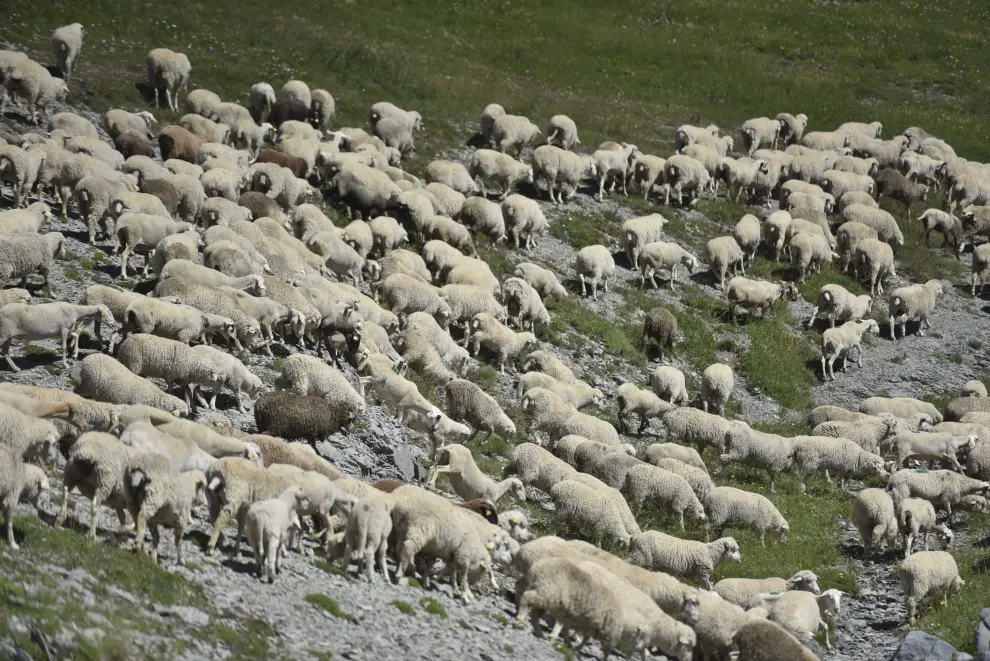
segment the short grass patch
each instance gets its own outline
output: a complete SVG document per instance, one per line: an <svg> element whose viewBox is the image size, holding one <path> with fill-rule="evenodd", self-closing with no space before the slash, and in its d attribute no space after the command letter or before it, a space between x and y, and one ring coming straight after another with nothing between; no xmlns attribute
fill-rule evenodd
<svg viewBox="0 0 990 661"><path fill-rule="evenodd" d="M412 615L414 611L414 607L410 603L399 600L393 600L390 604L402 613L406 615Z"/></svg>
<svg viewBox="0 0 990 661"><path fill-rule="evenodd" d="M354 620L353 616L344 610L336 600L324 594L314 593L306 595L305 600L317 608L326 612L336 618L341 619Z"/></svg>
<svg viewBox="0 0 990 661"><path fill-rule="evenodd" d="M637 330L631 325L617 324L615 320L608 320L590 310L579 302L575 302L572 296L565 299L550 299L546 304L553 318L551 329L560 334L569 328L575 333L602 344L607 353L637 364L644 362L643 355L635 345L642 332L642 326Z"/></svg>
<svg viewBox="0 0 990 661"><path fill-rule="evenodd" d="M751 388L755 388L777 401L781 406L800 411L810 410L814 405L811 388L817 378L808 366L819 357L804 337L794 334L789 330L790 322L789 316L782 309L776 318L770 317L752 322L746 327L751 346L740 358L740 365L748 380Z"/></svg>
<svg viewBox="0 0 990 661"><path fill-rule="evenodd" d="M424 608L428 614L434 615L443 619L448 619L448 614L446 608L437 600L431 597L424 597L419 602L420 606Z"/></svg>

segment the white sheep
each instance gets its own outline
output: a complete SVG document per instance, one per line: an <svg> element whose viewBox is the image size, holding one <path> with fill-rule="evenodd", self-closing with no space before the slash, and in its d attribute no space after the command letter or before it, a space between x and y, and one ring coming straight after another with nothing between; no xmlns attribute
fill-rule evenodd
<svg viewBox="0 0 990 661"><path fill-rule="evenodd" d="M491 137L495 119L500 116L505 114L504 107L497 103L487 104L480 117L481 133L484 147L489 147L492 143Z"/></svg>
<svg viewBox="0 0 990 661"><path fill-rule="evenodd" d="M761 543L764 547L766 532L771 532L781 541L786 541L790 526L770 500L759 494L725 486L718 486L709 493L705 503L709 515L708 524L714 528L718 536L722 536L726 527L746 528L755 531L760 537Z"/></svg>
<svg viewBox="0 0 990 661"><path fill-rule="evenodd" d="M741 556L738 544L732 537L722 538L709 543L681 539L653 530L649 530L631 538L629 543L630 553L630 563L652 571L665 572L675 576L693 577L699 579L707 590L712 589L711 574L723 561L741 562Z"/></svg>
<svg viewBox="0 0 990 661"><path fill-rule="evenodd" d="M675 367L661 365L650 375L650 387L659 397L673 404L685 404L689 401L684 374Z"/></svg>
<svg viewBox="0 0 990 661"><path fill-rule="evenodd" d="M668 186L665 203L669 203L670 192L676 193L677 205L683 204L683 192L688 192L695 199L712 184L712 180L704 164L688 156L681 154L676 154L667 159L665 166L665 179Z"/></svg>
<svg viewBox="0 0 990 661"><path fill-rule="evenodd" d="M646 428L650 419L658 418L674 408L674 405L662 399L654 392L641 389L632 383L626 383L619 386L616 392L616 399L618 406L618 416L621 432L626 433L624 414L628 413L640 415L640 424L638 432L640 436Z"/></svg>
<svg viewBox="0 0 990 661"><path fill-rule="evenodd" d="M782 126L780 120L764 117L760 117L745 121L742 126L744 141L750 156L763 145L768 145L775 150Z"/></svg>
<svg viewBox="0 0 990 661"><path fill-rule="evenodd" d="M818 583L818 577L811 570L799 570L788 579L777 577L772 577L763 579L743 578L729 578L723 579L714 584L713 591L726 601L737 606L745 607L752 598L764 593L778 593L790 590L801 590L817 595L821 593Z"/></svg>
<svg viewBox="0 0 990 661"><path fill-rule="evenodd" d="M858 279L863 276L870 281L870 293L875 296L883 295L883 282L884 278L896 277L893 252L890 245L877 239L865 238L856 244L853 254L854 276ZM890 330L893 332L893 325Z"/></svg>
<svg viewBox="0 0 990 661"><path fill-rule="evenodd" d="M975 495L986 496L990 491L990 483L970 478L950 470L918 471L902 469L892 475L886 488L896 503L908 497L922 498L946 510L951 517L952 505L958 505L966 496Z"/></svg>
<svg viewBox="0 0 990 661"><path fill-rule="evenodd" d="M540 134L539 128L526 117L506 114L495 117L492 126L491 137L498 151L504 153L510 149L515 149L517 158L521 157L522 150Z"/></svg>
<svg viewBox="0 0 990 661"><path fill-rule="evenodd" d="M524 182L533 183L534 179L534 168L518 161L506 154L494 150L482 149L476 151L471 160L469 172L476 185L469 194L480 190L483 195L487 194L485 187L485 181L493 180L502 185L502 192L499 199L504 200L512 191L516 184ZM431 181L429 170L427 170L427 181Z"/></svg>
<svg viewBox="0 0 990 661"><path fill-rule="evenodd" d="M510 194L502 203L502 209L508 237L512 240L514 247L520 248L520 239L523 239L525 249L530 249L536 246L536 238L546 233L549 224L540 207L536 201L519 194Z"/></svg>
<svg viewBox="0 0 990 661"><path fill-rule="evenodd" d="M793 468L795 447L791 439L775 434L763 432L749 427L743 423L730 426L724 437L724 453L719 456L719 462L739 461L758 469L765 469L768 473L771 493L775 493L775 479L778 474L789 471Z"/></svg>
<svg viewBox="0 0 990 661"><path fill-rule="evenodd" d="M171 412L176 415L188 414L188 407L185 402L162 391L150 381L134 374L112 357L99 354L91 354L74 366L70 375L79 383L76 391L85 397L116 404L141 404Z"/></svg>
<svg viewBox="0 0 990 661"><path fill-rule="evenodd" d="M897 566L895 573L899 578L902 590L904 594L909 624L914 625L918 605L929 597L947 602L950 595L961 591L966 582L960 578L957 563L950 553L943 551L926 551L913 554Z"/></svg>
<svg viewBox="0 0 990 661"><path fill-rule="evenodd" d="M933 313L937 301L943 292L943 287L940 281L934 279L922 284L918 284L901 287L892 291L889 297L889 307L888 314L891 339L896 339L895 326L895 321L900 322L902 338L906 335L906 326L908 321L919 321L918 336L924 336L925 327L932 327L928 316Z"/></svg>
<svg viewBox="0 0 990 661"><path fill-rule="evenodd" d="M574 267L579 279L582 293L591 296L596 300L599 281L601 281L604 292L608 293L608 278L614 274L615 265L611 251L603 245L593 245L580 249L575 259Z"/></svg>
<svg viewBox="0 0 990 661"><path fill-rule="evenodd" d="M13 528L14 508L24 497L33 494L33 499L37 506L37 495L43 490L48 488L48 482L43 472L37 467L23 463L21 454L15 449L0 445L0 512L3 516L6 538L11 550L16 551L19 547L15 540Z"/></svg>
<svg viewBox="0 0 990 661"><path fill-rule="evenodd" d="M834 374L834 363L839 357L843 357L844 371L848 365L848 354L854 347L857 352L857 367L862 368L862 341L863 335L869 332L879 335L879 325L874 319L867 319L862 321L849 321L838 328L830 328L824 331L821 342L821 358L823 378L835 379ZM826 359L828 359L827 372L826 378Z"/></svg>
<svg viewBox="0 0 990 661"><path fill-rule="evenodd" d="M77 305L60 302L29 305L22 303L11 303L0 308L0 349L12 371L17 372L22 371L14 363L9 354L10 347L15 340L26 341L60 337L63 367L68 369L68 338L72 338L75 348L73 357L78 358L78 326L97 319L105 323L115 323L112 313L105 305Z"/></svg>
<svg viewBox="0 0 990 661"><path fill-rule="evenodd" d="M721 289L726 290L726 275L730 269L735 273L745 275L745 257L743 252L732 236L722 236L709 240L706 245L706 257L713 273L718 276Z"/></svg>
<svg viewBox="0 0 990 661"><path fill-rule="evenodd" d="M61 71L63 80L69 81L82 47L84 32L83 24L74 23L57 28L52 35L51 42L58 69Z"/></svg>
<svg viewBox="0 0 990 661"><path fill-rule="evenodd" d="M184 555L182 541L183 534L192 517L192 509L205 488L205 474L197 470L180 473L173 468L167 458L152 454L143 454L132 459L125 473L124 484L130 513L136 523L136 547L139 552L147 552L144 536L146 526L150 528L153 542L151 550L152 562L157 561L157 551L159 540L158 525L173 528L178 565L184 565Z"/></svg>
<svg viewBox="0 0 990 661"><path fill-rule="evenodd" d="M611 539L623 546L628 546L631 537L624 527L619 512L610 498L599 491L568 478L551 487L550 494L555 506L555 515L560 522L570 525L602 540Z"/></svg>
<svg viewBox="0 0 990 661"><path fill-rule="evenodd" d="M894 248L904 245L904 236L895 219L890 213L884 210L866 205L853 204L844 208L841 215L845 222L858 222L877 231L879 240L891 243Z"/></svg>
<svg viewBox="0 0 990 661"><path fill-rule="evenodd" d="M740 307L747 312L759 309L762 315L775 314L775 306L778 301L796 301L800 295L796 285L790 281L777 284L764 281L753 280L740 276L731 278L726 288L723 280L723 287L726 291L726 297L728 301L730 317L735 324L737 311Z"/></svg>
<svg viewBox="0 0 990 661"><path fill-rule="evenodd" d="M370 583L373 579L373 570L376 558L380 570L387 583L391 583L386 563L386 558L388 547L388 539L393 527L392 521L386 505L379 497L363 497L352 506L344 535L345 545L343 555L346 567L355 551L360 554L366 578Z"/></svg>
<svg viewBox="0 0 990 661"><path fill-rule="evenodd" d="M818 315L824 313L829 321L830 328L835 328L835 321L859 321L871 313L873 300L871 296L867 294L856 296L839 284L830 283L822 286L814 307L806 325L811 326Z"/></svg>
<svg viewBox="0 0 990 661"><path fill-rule="evenodd" d="M521 278L532 286L534 290L538 292L543 299L550 297L565 298L569 296L567 290L557 279L556 274L552 271L531 263L525 262L515 265L514 276Z"/></svg>
<svg viewBox="0 0 990 661"><path fill-rule="evenodd" d="M820 273L824 266L831 264L832 260L840 257L829 245L827 240L822 236L806 233L801 233L794 237L790 243L791 259L798 272L799 282L804 282L808 271Z"/></svg>
<svg viewBox="0 0 990 661"><path fill-rule="evenodd" d="M700 452L709 445L723 451L726 433L732 429L733 423L720 416L704 412L700 410L687 407L681 407L664 414L662 421L668 433L668 438L672 441L697 444Z"/></svg>
<svg viewBox="0 0 990 661"><path fill-rule="evenodd" d="M657 466L645 463L640 463L630 468L621 489L631 506L636 507L648 502L663 511L672 513L679 519L683 531L685 512L694 521L703 522L707 520L705 509L688 482L680 476Z"/></svg>
<svg viewBox="0 0 990 661"><path fill-rule="evenodd" d="M185 55L166 48L156 48L148 53L147 60L148 85L154 90L154 105L159 106L159 90L164 89L168 108L174 111L178 111L178 95L179 89L186 89L191 69L191 64Z"/></svg>
<svg viewBox="0 0 990 661"><path fill-rule="evenodd" d="M701 385L702 410L707 413L710 405L716 413L721 414L733 390L734 380L732 369L727 365L720 363L716 363L704 369Z"/></svg>
<svg viewBox="0 0 990 661"><path fill-rule="evenodd" d="M879 445L886 439L899 431L902 424L897 418L889 414L882 414L876 417L863 415L860 419L844 421L824 421L814 427L812 434L818 436L827 436L841 438L846 438L855 442L866 450L875 454L879 454Z"/></svg>
<svg viewBox="0 0 990 661"><path fill-rule="evenodd" d="M947 525L938 523L934 507L929 501L915 498L904 498L898 504L897 522L899 530L904 537L904 545L905 559L911 555L913 544L917 536L922 535L926 552L929 548L928 533L935 533L940 539L943 549L949 548L953 538L953 533Z"/></svg>
<svg viewBox="0 0 990 661"><path fill-rule="evenodd" d="M899 524L893 501L884 489L870 488L864 488L857 494L853 506L852 520L859 531L864 543L864 552L866 556L870 556L874 548L879 547L882 551L886 543L894 543L898 535Z"/></svg>
<svg viewBox="0 0 990 661"><path fill-rule="evenodd" d="M899 418L913 418L920 414L930 423L940 423L943 419L943 415L933 404L913 398L903 397L888 398L884 397L870 397L860 402L859 411L870 415L879 415L883 413L889 413Z"/></svg>
<svg viewBox="0 0 990 661"><path fill-rule="evenodd" d="M551 145L541 145L534 150L532 164L534 180L538 186L541 182L552 202L563 203L569 200L584 178L597 178L599 174L597 164L591 155L574 153ZM559 190L554 196L555 189Z"/></svg>
<svg viewBox="0 0 990 661"><path fill-rule="evenodd" d="M513 448L503 474L515 474L525 485L534 487L548 493L554 485L570 477L576 473L575 469L540 446L532 443L520 443Z"/></svg>
<svg viewBox="0 0 990 661"><path fill-rule="evenodd" d="M749 263L752 264L762 239L762 227L759 219L751 214L745 214L734 227L733 236L737 243L743 251Z"/></svg>
<svg viewBox="0 0 990 661"><path fill-rule="evenodd" d="M888 474L884 466L883 458L878 455L868 452L849 439L812 436L798 436L793 439L795 448L794 463L802 483L802 492L807 494L807 482L809 474L822 470L826 471L826 480L831 484L830 472L839 475L843 490L848 478L856 477L861 478L879 476L885 478Z"/></svg>
<svg viewBox="0 0 990 661"><path fill-rule="evenodd" d="M461 444L449 444L440 449L436 464L432 473L434 482L438 473L446 474L455 492L466 501L479 498L497 505L499 500L508 494L521 501L526 501L526 492L522 482L516 478L508 478L497 483L482 472L475 463L470 450Z"/></svg>
<svg viewBox="0 0 990 661"><path fill-rule="evenodd" d="M2 91L0 91L0 106L3 106L8 96L12 98L19 97L23 99L27 105L28 115L27 119L32 124L38 124L37 112L39 108L44 112L51 103L63 101L68 93L68 88L64 80L52 76L46 68L32 60L25 58L14 63L4 76Z"/></svg>
<svg viewBox="0 0 990 661"><path fill-rule="evenodd" d="M266 576L269 583L273 583L276 573L280 572L281 558L293 527L300 527L297 511L306 507L307 499L299 487L291 486L274 499L261 500L250 504L245 515L245 530L254 554L259 576Z"/></svg>
<svg viewBox="0 0 990 661"><path fill-rule="evenodd" d="M910 457L921 461L946 461L954 470L962 472L962 467L957 458L957 451L963 448L972 449L980 438L974 433L955 436L948 432L913 432L905 431L897 434L890 439L889 444L897 452L897 466L904 466Z"/></svg>
<svg viewBox="0 0 990 661"><path fill-rule="evenodd" d="M818 595L803 591L787 591L775 594L761 594L750 601L748 606L765 609L770 620L778 623L786 629L810 636L820 628L825 629L825 645L827 649L833 649L828 636L829 627L824 618L837 616L840 612L842 592L836 589L829 589Z"/></svg>

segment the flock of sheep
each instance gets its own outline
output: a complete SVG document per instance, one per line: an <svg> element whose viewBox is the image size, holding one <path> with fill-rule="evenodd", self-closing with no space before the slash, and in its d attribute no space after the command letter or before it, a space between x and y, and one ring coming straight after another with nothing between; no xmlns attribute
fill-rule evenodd
<svg viewBox="0 0 990 661"><path fill-rule="evenodd" d="M59 526L65 522L74 489L91 501L89 534L94 536L100 504L134 520L137 549L157 553L160 526L173 529L178 563L196 504L206 495L213 552L230 517L238 521L235 551L246 532L260 573L274 581L284 552L297 546L308 516L321 530L329 557L359 557L370 580L376 567L389 582L388 551L394 551L397 578L417 571L427 586L436 560L443 561L454 592L469 602L482 579L497 590L495 567L514 577L519 621L552 619L552 637L599 641L605 654L659 651L675 659L816 659L796 638L812 635L839 611L841 592L821 589L809 568L784 578L711 580L720 562L744 562L730 528L786 541L790 526L767 496L713 483L706 463L741 463L768 472L770 494L782 473L848 480L890 476L887 489L861 489L851 510L868 554L902 537L906 560L897 568L912 622L919 603L964 585L951 554L927 549L929 532L950 541L952 508L986 510L990 473L990 399L981 383L972 381L944 413L914 398L869 398L855 412L828 406L813 410L809 436L783 437L721 416L735 384L729 365L712 364L701 377L700 409L689 407L684 373L663 363L650 376L649 390L627 382L615 391L622 434L629 414L660 422L669 441L636 449L610 423L580 410L603 402L603 391L586 384L537 339L552 320L543 300L569 295L553 271L524 262L502 283L475 254L475 232L523 249L533 247L549 225L538 202L513 190L528 181L560 204L589 182L600 197L631 187L668 205L720 190L767 204L776 194L780 210L740 219L733 234L708 241L705 257L725 294L732 319L800 296L794 282L770 283L744 277L760 246L790 258L800 279L838 258L880 295L904 235L873 195L915 204L940 184L949 190L950 210L929 209L921 215L926 237L934 230L961 252L965 236L990 235L988 167L957 157L950 146L916 128L884 142L879 124L848 123L831 132L805 132L805 115L753 119L742 125L746 156L728 157L734 141L714 127L679 127L676 154L664 159L625 143L604 143L591 154L579 154L577 127L567 116L555 115L527 165L518 159L541 134L536 125L493 104L483 110L480 129L487 144L464 163L436 160L425 167L425 182L398 167L424 125L420 114L380 102L369 110L370 133L356 128L327 131L336 110L331 94L292 80L277 94L264 82L251 87L249 109L201 88L186 94L183 117L155 132L152 112L110 109L103 118L110 145L88 119L66 111L52 116L50 131L25 133L17 145L0 143L0 180L9 186L14 208L0 213L0 282L5 287L41 273L46 284L65 242L40 194L48 191L87 225L90 243L117 244L122 282L132 254L146 257L141 276L156 281L151 296L103 284L89 287L80 302L36 302L24 288L0 291L0 346L13 371L12 343L58 337L77 392L0 383L0 493L9 545L15 549L11 511L17 501L35 502L49 480L35 462L53 443L65 458ZM299 439L315 443L365 415L370 393L432 443L430 486L444 473L462 503L415 485L386 481L371 485L342 474ZM56 29L52 42L61 79L20 52L0 51L1 101L22 100L33 124L48 103L63 100L82 45L82 25ZM500 482L483 473L464 444L481 432L511 439L518 428L499 403L463 375L482 356L500 368L520 366L517 392L531 438L514 446ZM864 333L879 332L870 297L830 284L822 288L809 323L822 314L830 321L822 340L822 376L860 347ZM696 269L699 259L664 236L665 217L654 214L626 221L620 237L630 266L655 286L657 273ZM536 489L552 501L557 522L628 550L628 561L587 542L532 536L524 511L495 508ZM192 69L186 56L159 47L148 54L148 83L157 102L177 112ZM912 320L927 325L943 286L936 281L894 289L888 297L890 332ZM617 268L611 249L597 244L578 251L574 264L582 295L597 297ZM632 511L646 503L685 526L685 517L715 531L716 540L698 543L640 527ZM272 391L231 350L270 353L273 342L318 352L286 357ZM232 393L241 412L252 397L257 433L248 435L213 410L223 389ZM647 314L644 334L664 352L677 334L674 315L658 307ZM339 229L310 199L322 197L360 218ZM80 330L91 323L103 349L78 360ZM974 251L973 285L990 273L990 242ZM444 395L440 409L405 374L407 369ZM910 460L947 462L949 469L924 472L903 468Z"/></svg>

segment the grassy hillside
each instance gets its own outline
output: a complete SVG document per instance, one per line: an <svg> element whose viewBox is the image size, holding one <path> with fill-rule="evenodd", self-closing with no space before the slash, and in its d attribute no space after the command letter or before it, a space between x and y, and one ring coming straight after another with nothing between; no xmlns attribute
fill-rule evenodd
<svg viewBox="0 0 990 661"><path fill-rule="evenodd" d="M459 148L474 133L481 108L494 101L543 125L552 114L566 113L577 121L585 145L608 139L635 141L644 151L668 154L675 126L686 122L734 127L747 118L786 110L808 114L812 131L850 120L882 120L888 137L907 126L920 125L950 142L962 156L990 161L990 123L984 28L990 21L990 4L973 0L916 1L678 0L659 2L557 0L535 3L518 0L326 1L153 2L94 0L70 3L6 0L0 13L0 39L50 61L50 32L57 25L76 20L85 24L86 41L69 101L95 109L143 107L136 85L145 81L145 55L152 47L165 46L187 53L193 65L191 88L208 87L227 99L245 102L250 84L299 78L333 92L338 105L337 125L365 125L368 106L385 99L423 113L427 130L408 168L415 173L439 152ZM725 317L725 305L693 283L680 288L678 318L685 340L673 353L698 370L745 343L749 350L736 363L751 385L799 414L813 406L814 334L794 334L798 321L785 314L735 329ZM793 526L789 543L763 552L753 535L739 535L747 562L724 568L724 575L764 576L809 567L821 568L823 586L855 591L855 572L836 540L836 521L850 511L845 497L816 483L814 502L799 493L794 479L785 477L774 500ZM574 297L550 306L555 318L548 340L588 337L633 365L643 365L639 327L592 313ZM923 626L971 650L973 621L990 587L978 551L958 555L968 585L962 597L924 619ZM700 248L706 238L727 232L746 208L719 201L698 206L706 219L690 228L676 215L669 230ZM577 247L596 243L620 224L612 209L600 209L554 225L553 235ZM905 225L904 273L917 280L962 273L957 263L915 247L916 226ZM730 469L726 483L765 492L764 475ZM652 296L625 289L623 313L654 306ZM481 253L499 274L511 268L505 254L485 244ZM787 267L761 260L754 271L758 277L787 278ZM801 286L806 298L839 276L831 270ZM495 459L484 467L495 471L508 446L477 448ZM486 369L484 384L495 392L496 376ZM657 521L663 530L674 531L669 521ZM639 199L622 202L640 210Z"/></svg>

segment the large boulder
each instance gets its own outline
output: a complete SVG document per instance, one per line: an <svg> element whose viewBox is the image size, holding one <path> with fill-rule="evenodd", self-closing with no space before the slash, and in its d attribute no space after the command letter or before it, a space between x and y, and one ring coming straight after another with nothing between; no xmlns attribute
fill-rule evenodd
<svg viewBox="0 0 990 661"><path fill-rule="evenodd" d="M920 631L911 631L904 640L889 661L973 661L973 657L966 653L957 651L952 645L928 633Z"/></svg>

